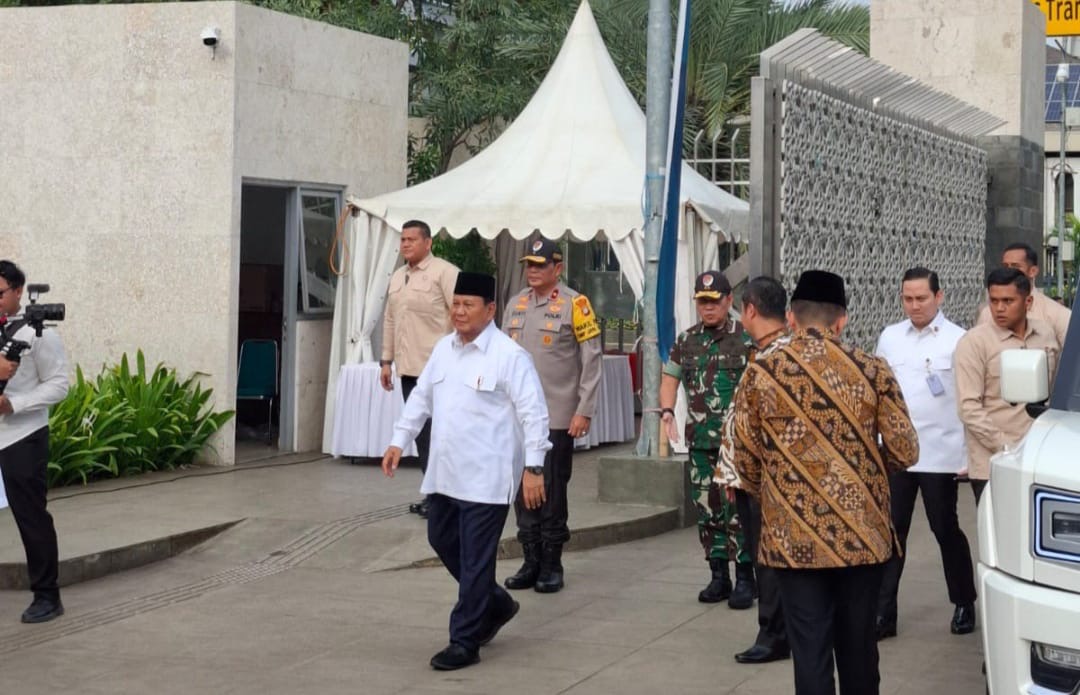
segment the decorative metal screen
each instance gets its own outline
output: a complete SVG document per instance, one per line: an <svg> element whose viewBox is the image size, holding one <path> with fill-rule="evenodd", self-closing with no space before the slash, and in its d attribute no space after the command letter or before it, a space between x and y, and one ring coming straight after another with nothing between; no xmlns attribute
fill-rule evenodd
<svg viewBox="0 0 1080 695"><path fill-rule="evenodd" d="M825 269L843 276L848 290L850 321L845 340L871 350L884 326L902 319L899 294L902 271L920 265L938 272L946 295L945 312L950 319L965 327L972 325L982 296L988 162L985 152L959 138L948 138L912 124L877 113L791 81L783 81L779 130L779 238L774 240L781 280L791 290L804 269Z"/></svg>

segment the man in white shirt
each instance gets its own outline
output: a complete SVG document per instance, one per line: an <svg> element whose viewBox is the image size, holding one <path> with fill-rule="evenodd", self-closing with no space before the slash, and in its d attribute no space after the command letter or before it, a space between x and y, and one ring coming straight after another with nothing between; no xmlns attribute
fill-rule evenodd
<svg viewBox="0 0 1080 695"><path fill-rule="evenodd" d="M0 259L0 322L5 330L0 349L11 339L29 343L31 347L22 353L19 363L0 355L0 382L7 381L0 396L0 468L4 488L26 553L29 581L35 598L21 617L23 623L37 623L51 620L64 614L58 586L58 545L53 519L47 510L46 479L48 456L48 407L64 399L69 388L68 366L61 340L55 331L46 329L39 338L34 329L27 325L15 330L13 324L20 311L26 275L12 262Z"/></svg>
<svg viewBox="0 0 1080 695"><path fill-rule="evenodd" d="M450 616L450 644L430 659L435 670L454 670L479 662L479 650L517 613L519 605L495 580L498 542L520 481L524 505L536 510L545 502L543 466L549 448L548 413L539 376L527 351L495 327L495 279L489 275L461 272L456 279L451 314L454 332L438 341L395 427L394 437L382 460L383 472L392 478L405 446L414 439L430 416L432 424L429 460L420 491L429 496L428 540L447 569L459 583L459 599Z"/></svg>
<svg viewBox="0 0 1080 695"><path fill-rule="evenodd" d="M907 320L886 327L879 338L876 353L887 360L900 386L920 442L920 458L916 465L903 472L890 474L892 520L904 552L917 494L921 491L927 517L940 549L949 598L955 607L950 630L955 634L967 634L975 629L974 604L976 597L970 549L957 517L957 474L966 467L963 425L958 416L953 354L964 330L947 319L940 310L944 297L937 273L920 266L904 272L900 297ZM896 554L887 564L879 598L876 630L878 640L896 635L898 587L904 564L903 554Z"/></svg>

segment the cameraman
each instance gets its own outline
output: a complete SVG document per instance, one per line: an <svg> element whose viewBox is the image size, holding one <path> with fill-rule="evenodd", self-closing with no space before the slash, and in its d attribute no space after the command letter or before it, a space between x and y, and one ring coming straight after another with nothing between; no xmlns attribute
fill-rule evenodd
<svg viewBox="0 0 1080 695"><path fill-rule="evenodd" d="M0 471L8 500L24 546L33 601L22 615L22 623L48 622L64 613L58 586L58 545L53 519L46 508L46 474L48 458L48 407L64 399L69 387L68 366L61 340L54 330L46 330L39 338L32 327L24 326L12 335L5 334L6 339L21 340L31 345L17 364L0 356L0 380L8 380L0 401ZM26 277L14 263L0 259L0 324L7 324L19 313Z"/></svg>

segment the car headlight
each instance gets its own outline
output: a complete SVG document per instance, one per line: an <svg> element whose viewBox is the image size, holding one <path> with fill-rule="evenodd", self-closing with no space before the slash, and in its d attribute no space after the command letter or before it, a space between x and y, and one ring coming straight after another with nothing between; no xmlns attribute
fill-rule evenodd
<svg viewBox="0 0 1080 695"><path fill-rule="evenodd" d="M1036 556L1066 562L1080 563L1080 495L1052 490L1036 488L1034 492L1034 540L1033 551Z"/></svg>

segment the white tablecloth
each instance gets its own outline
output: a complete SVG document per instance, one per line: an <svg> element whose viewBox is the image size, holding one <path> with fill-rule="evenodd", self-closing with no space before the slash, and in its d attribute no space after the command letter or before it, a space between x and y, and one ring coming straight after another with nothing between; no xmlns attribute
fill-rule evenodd
<svg viewBox="0 0 1080 695"><path fill-rule="evenodd" d="M394 392L386 392L379 383L380 366L376 363L344 365L339 372L331 453L335 456L366 457L382 457L392 437L394 423L400 414L403 404L400 380L394 375ZM575 448L586 448L607 442L622 442L635 438L634 405L629 359L626 355L603 355L603 369L596 409L588 435L575 440ZM405 455L416 455L415 446L411 444Z"/></svg>
<svg viewBox="0 0 1080 695"><path fill-rule="evenodd" d="M587 436L579 438L575 441L575 448L586 448L607 442L621 442L633 439L636 435L635 428L633 391L629 359L627 355L604 355L602 363L603 370L595 413Z"/></svg>
<svg viewBox="0 0 1080 695"><path fill-rule="evenodd" d="M392 438L393 426L403 407L403 396L400 382L395 373L393 393L385 391L380 384L380 365L374 361L369 363L343 365L340 370L337 385L335 413L331 452L335 456L366 457L382 457ZM410 445L404 454L409 457L416 455L415 445Z"/></svg>

